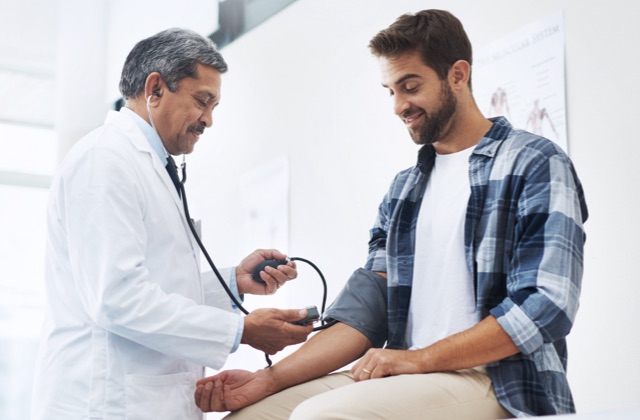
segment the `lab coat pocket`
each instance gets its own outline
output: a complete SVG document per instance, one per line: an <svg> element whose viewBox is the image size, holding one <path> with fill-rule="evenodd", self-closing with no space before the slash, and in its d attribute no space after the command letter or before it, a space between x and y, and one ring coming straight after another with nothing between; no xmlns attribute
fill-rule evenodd
<svg viewBox="0 0 640 420"><path fill-rule="evenodd" d="M142 419L165 419L169 420L196 419L202 419L202 412L195 406L194 397L196 377L191 372L179 373L159 376L137 375L126 375L126 416L127 420Z"/></svg>

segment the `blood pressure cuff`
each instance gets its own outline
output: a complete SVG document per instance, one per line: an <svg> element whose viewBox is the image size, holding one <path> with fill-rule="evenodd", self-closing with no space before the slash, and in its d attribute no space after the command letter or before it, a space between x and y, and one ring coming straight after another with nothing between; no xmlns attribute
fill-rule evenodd
<svg viewBox="0 0 640 420"><path fill-rule="evenodd" d="M387 285L386 278L371 271L360 268L354 272L335 300L325 312L323 317L327 321L336 320L354 328L367 337L375 348L383 347L387 339L388 331L387 298Z"/></svg>

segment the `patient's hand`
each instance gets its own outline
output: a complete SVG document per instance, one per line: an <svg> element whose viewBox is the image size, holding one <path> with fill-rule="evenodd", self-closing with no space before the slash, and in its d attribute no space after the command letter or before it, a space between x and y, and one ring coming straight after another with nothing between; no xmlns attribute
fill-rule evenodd
<svg viewBox="0 0 640 420"><path fill-rule="evenodd" d="M213 411L217 412L232 411L238 410L261 400L270 395L269 388L269 381L264 374L259 371L254 373L242 370L229 370L210 377L204 378L198 381L194 397L196 405L204 412L208 412Z"/></svg>

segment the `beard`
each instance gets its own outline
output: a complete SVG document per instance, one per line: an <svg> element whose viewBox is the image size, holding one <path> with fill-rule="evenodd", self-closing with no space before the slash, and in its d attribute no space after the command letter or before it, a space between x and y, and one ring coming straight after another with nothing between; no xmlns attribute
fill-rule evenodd
<svg viewBox="0 0 640 420"><path fill-rule="evenodd" d="M445 80L441 84L441 107L431 114L424 112L425 120L424 124L415 131L410 132L411 136L415 143L421 145L428 144L432 144L439 141L448 127L457 108L457 101L451 89Z"/></svg>

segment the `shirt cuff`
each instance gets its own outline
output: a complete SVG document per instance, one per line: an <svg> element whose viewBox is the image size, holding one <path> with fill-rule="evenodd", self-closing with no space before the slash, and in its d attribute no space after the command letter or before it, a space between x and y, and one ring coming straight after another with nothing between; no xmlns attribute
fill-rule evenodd
<svg viewBox="0 0 640 420"><path fill-rule="evenodd" d="M232 348L231 349L231 353L234 353L238 348L240 344L243 333L244 325L244 317L241 317L241 321L238 323L238 327L236 339L234 344Z"/></svg>
<svg viewBox="0 0 640 420"><path fill-rule="evenodd" d="M238 286L236 276L236 272L235 268L232 268L230 273L229 286L229 287L233 294L240 302L244 302L244 294L239 294ZM232 301L232 308L235 309L239 309L237 305Z"/></svg>
<svg viewBox="0 0 640 420"><path fill-rule="evenodd" d="M540 331L536 325L518 305L511 299L507 297L501 304L489 311L496 319L500 325L511 338L514 343L523 354L527 355L532 353L545 343Z"/></svg>
<svg viewBox="0 0 640 420"><path fill-rule="evenodd" d="M239 301L244 302L244 295L240 295L239 293L236 276L236 272L235 268L231 269L229 284L230 289L234 295ZM243 333L244 327L243 316L242 319L238 324L237 334L235 342L231 350L231 353L235 352L238 348L240 344ZM231 304L234 309L238 309L237 305L232 301Z"/></svg>

